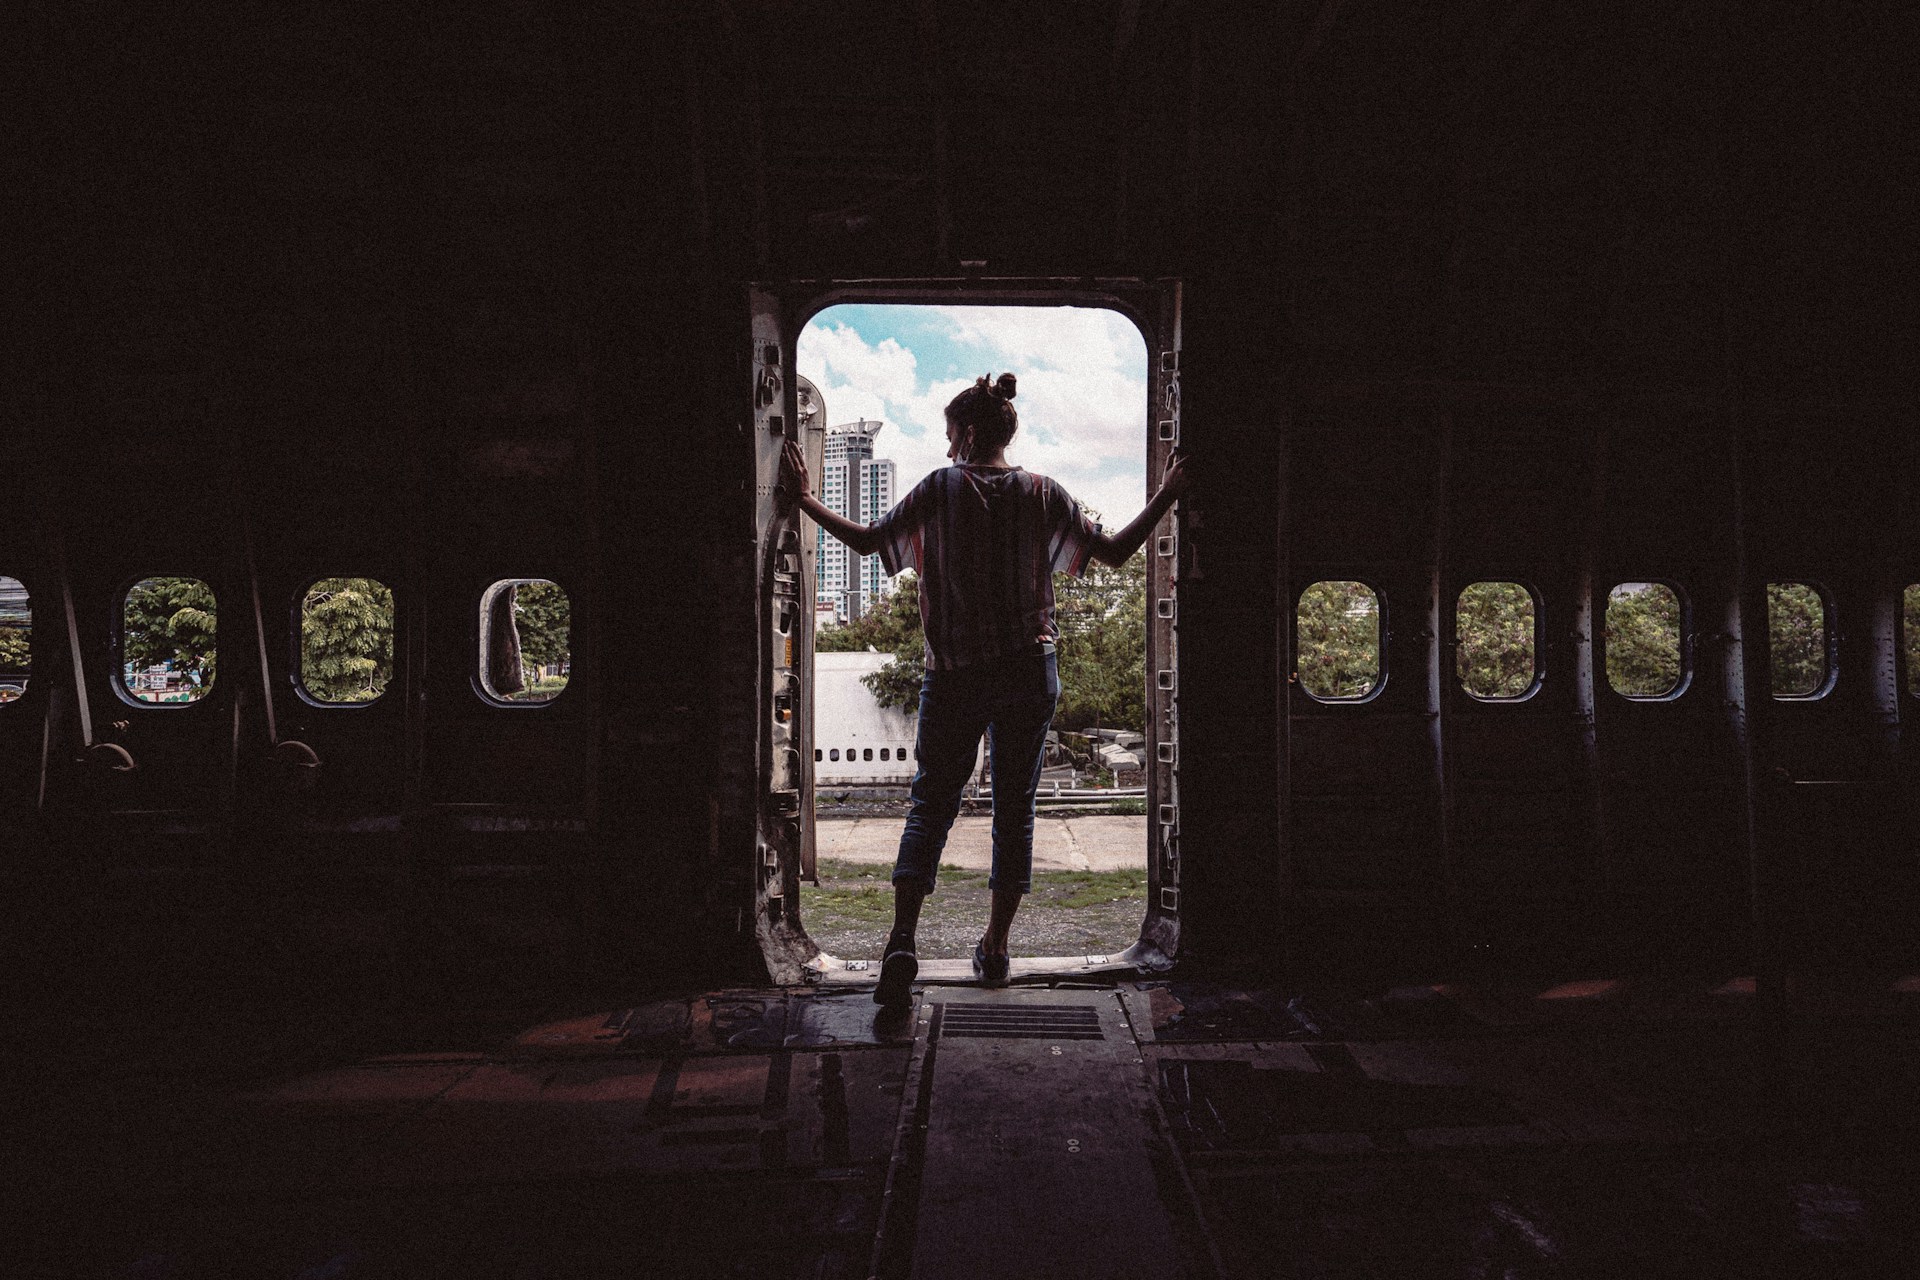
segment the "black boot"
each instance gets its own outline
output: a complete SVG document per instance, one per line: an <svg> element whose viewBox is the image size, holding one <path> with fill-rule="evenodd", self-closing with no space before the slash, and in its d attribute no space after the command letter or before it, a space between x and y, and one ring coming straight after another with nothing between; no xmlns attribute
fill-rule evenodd
<svg viewBox="0 0 1920 1280"><path fill-rule="evenodd" d="M913 936L896 934L889 935L884 954L880 978L873 997L876 1003L887 1008L899 1008L911 1002L911 984L917 975L918 967Z"/></svg>

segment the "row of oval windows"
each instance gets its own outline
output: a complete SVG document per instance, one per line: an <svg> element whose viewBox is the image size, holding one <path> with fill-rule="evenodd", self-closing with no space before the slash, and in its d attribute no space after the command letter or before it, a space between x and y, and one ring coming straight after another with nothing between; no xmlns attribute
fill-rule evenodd
<svg viewBox="0 0 1920 1280"><path fill-rule="evenodd" d="M1381 641L1382 603L1374 589L1360 581L1332 580L1312 583L1301 593L1296 610L1296 678L1308 695L1326 702L1362 702L1378 693L1386 676ZM1538 602L1530 589L1520 583L1487 581L1470 584L1457 597L1455 609L1455 673L1464 691L1480 700L1507 701L1527 698L1539 683ZM1677 587L1663 582L1626 582L1609 590L1604 617L1603 646L1608 687L1623 697L1640 700L1668 700L1683 692L1690 673L1683 598ZM1767 584L1771 691L1777 699L1817 699L1832 686L1830 600L1823 588L1803 581ZM1908 692L1920 697L1920 584L1906 586L1901 603Z"/></svg>
<svg viewBox="0 0 1920 1280"><path fill-rule="evenodd" d="M193 703L210 691L217 670L217 602L211 587L194 577L146 577L122 595L118 644L122 690L131 700L153 704ZM322 705L361 705L379 699L392 675L394 606L391 590L372 578L320 578L302 593L296 678L303 697ZM570 603L564 590L548 579L497 580L480 597L476 678L483 695L502 704L548 703L565 689L570 663ZM1384 679L1381 599L1371 586L1355 580L1328 580L1308 585L1296 606L1297 677L1308 695L1329 702L1362 702L1378 692ZM1456 675L1467 694L1490 701L1523 699L1538 685L1538 606L1532 591L1517 582L1478 582L1465 587L1456 601ZM1672 584L1630 581L1611 588L1604 617L1605 674L1612 691L1629 698L1654 700L1678 696L1689 673L1684 634L1684 600ZM1818 698L1831 685L1828 597L1813 583L1779 582L1767 585L1771 681L1776 698ZM31 601L21 581L0 574L0 703L23 693L31 664ZM1920 696L1920 583L1902 593L1908 691Z"/></svg>
<svg viewBox="0 0 1920 1280"><path fill-rule="evenodd" d="M218 601L211 586L198 578L154 576L135 581L120 597L115 645L120 691L132 702L157 705L191 704L211 693L217 674ZM375 579L342 577L316 580L300 594L294 679L303 698L327 706L364 705L380 699L393 675L395 611L393 592ZM497 580L480 595L476 685L488 699L506 706L549 703L565 690L570 669L570 601L565 591L548 579L518 578ZM31 668L31 599L20 580L0 574L0 703L15 700L25 691Z"/></svg>
<svg viewBox="0 0 1920 1280"><path fill-rule="evenodd" d="M909 750L904 747L893 749L882 747L878 749L878 759L883 762L891 760L905 761L909 759ZM871 763L875 758L875 749L870 747L861 749L849 748L845 749L845 759L850 762L861 760ZM840 748L821 749L815 748L815 762L827 761L838 762L842 760L842 753Z"/></svg>

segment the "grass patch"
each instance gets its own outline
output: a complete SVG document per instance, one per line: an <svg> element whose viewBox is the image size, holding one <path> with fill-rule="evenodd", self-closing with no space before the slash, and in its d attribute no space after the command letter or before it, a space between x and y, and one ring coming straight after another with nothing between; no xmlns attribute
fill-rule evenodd
<svg viewBox="0 0 1920 1280"><path fill-rule="evenodd" d="M1035 875L1035 889L1067 890L1061 897L1050 897L1049 905L1070 909L1080 909L1122 900L1142 898L1146 892L1148 880L1146 869L1142 868L1100 872L1052 872Z"/></svg>
<svg viewBox="0 0 1920 1280"><path fill-rule="evenodd" d="M1018 954L1064 956L1119 953L1136 939L1148 881L1144 867L1113 871L1036 871L1032 891L1016 920L1013 947ZM819 887L803 886L800 906L810 935L828 953L845 958L878 957L890 924L893 900L889 866L822 858ZM938 891L927 901L917 934L921 957L966 958L986 925L990 906L986 870L942 867Z"/></svg>
<svg viewBox="0 0 1920 1280"><path fill-rule="evenodd" d="M889 884L869 884L848 888L821 888L809 890L811 908L845 921L868 922L890 921L892 917L893 895Z"/></svg>
<svg viewBox="0 0 1920 1280"><path fill-rule="evenodd" d="M891 867L875 864L858 863L830 858L820 858L818 862L818 872L822 881L841 881L872 880L885 884L890 882Z"/></svg>
<svg viewBox="0 0 1920 1280"><path fill-rule="evenodd" d="M889 923L892 919L894 895L891 883L891 867L848 862L834 859L821 859L819 863L820 886L804 888L806 910L823 918L846 924ZM988 877L987 872L958 868L942 868L939 874L940 888L984 883Z"/></svg>
<svg viewBox="0 0 1920 1280"><path fill-rule="evenodd" d="M569 676L555 676L536 679L532 684L521 691L509 696L510 701L545 701L553 699L567 688Z"/></svg>

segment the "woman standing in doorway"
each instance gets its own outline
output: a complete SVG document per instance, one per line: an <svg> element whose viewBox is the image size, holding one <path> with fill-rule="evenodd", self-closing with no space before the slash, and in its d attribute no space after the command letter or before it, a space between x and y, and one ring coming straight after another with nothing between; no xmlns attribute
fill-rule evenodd
<svg viewBox="0 0 1920 1280"><path fill-rule="evenodd" d="M892 876L896 903L875 1000L890 1009L907 1004L918 968L914 937L923 901L934 888L938 864L983 732L987 737L993 788L991 917L972 959L976 975L986 987L1008 984L1008 934L1023 895L1030 891L1034 806L1043 751L1059 692L1053 573L1084 574L1092 560L1118 567L1134 554L1187 485L1180 457L1174 457L1144 511L1115 536L1104 533L1058 482L1008 463L1005 452L1017 429L1015 377L1004 373L996 381L981 377L944 409L951 465L931 473L871 527L840 516L814 498L804 460L795 443L785 446L786 482L801 509L858 555L879 554L888 575L917 570L925 647L911 804Z"/></svg>

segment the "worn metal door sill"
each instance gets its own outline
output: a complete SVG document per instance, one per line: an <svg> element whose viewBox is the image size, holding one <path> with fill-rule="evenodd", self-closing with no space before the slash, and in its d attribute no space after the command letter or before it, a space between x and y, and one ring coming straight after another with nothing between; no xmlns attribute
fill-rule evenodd
<svg viewBox="0 0 1920 1280"><path fill-rule="evenodd" d="M1010 981L1017 985L1093 975L1118 978L1134 974L1139 967L1129 952L1106 955L1089 955L1058 957L1012 957L1010 965ZM877 982L881 968L879 959L843 959L822 953L806 966L808 983L831 987L872 985ZM916 985L977 985L977 980L969 958L932 959L922 958L915 981Z"/></svg>

